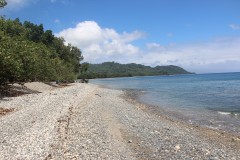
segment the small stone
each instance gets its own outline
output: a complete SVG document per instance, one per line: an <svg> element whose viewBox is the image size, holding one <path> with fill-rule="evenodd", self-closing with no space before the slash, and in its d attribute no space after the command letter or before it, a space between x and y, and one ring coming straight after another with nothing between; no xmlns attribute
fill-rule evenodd
<svg viewBox="0 0 240 160"><path fill-rule="evenodd" d="M129 140L128 143L132 143L132 140Z"/></svg>
<svg viewBox="0 0 240 160"><path fill-rule="evenodd" d="M178 145L176 145L175 148L176 151L179 151L180 150L180 146Z"/></svg>
<svg viewBox="0 0 240 160"><path fill-rule="evenodd" d="M155 129L155 134L159 134L160 133L156 130Z"/></svg>
<svg viewBox="0 0 240 160"><path fill-rule="evenodd" d="M210 153L210 151L208 150L204 151L206 152L205 155L209 155Z"/></svg>

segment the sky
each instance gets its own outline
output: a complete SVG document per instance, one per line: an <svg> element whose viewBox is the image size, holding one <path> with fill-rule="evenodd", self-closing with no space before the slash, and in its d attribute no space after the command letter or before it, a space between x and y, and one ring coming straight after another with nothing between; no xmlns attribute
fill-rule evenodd
<svg viewBox="0 0 240 160"><path fill-rule="evenodd" d="M11 19L20 18L21 21L30 21L37 24L43 24L45 29L51 29L57 37L62 37L69 43L81 49L84 57L84 61L92 63L99 63L109 61L113 61L121 63L137 63L151 66L164 65L177 65L191 72L200 73L240 72L240 0L7 0L8 4L5 8L0 9L0 14Z"/></svg>

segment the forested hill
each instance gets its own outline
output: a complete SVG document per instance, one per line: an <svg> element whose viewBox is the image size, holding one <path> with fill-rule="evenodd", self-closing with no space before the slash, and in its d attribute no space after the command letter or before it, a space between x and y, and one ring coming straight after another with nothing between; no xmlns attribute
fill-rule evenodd
<svg viewBox="0 0 240 160"><path fill-rule="evenodd" d="M145 76L164 75L185 74L192 74L180 67L172 65L166 66L158 66L154 67L146 66L139 64L132 63L130 64L121 64L113 62L104 62L106 63L98 64L89 64L89 67L87 72L85 76L85 78L90 78L88 79L97 78L102 78L121 77L141 76Z"/></svg>

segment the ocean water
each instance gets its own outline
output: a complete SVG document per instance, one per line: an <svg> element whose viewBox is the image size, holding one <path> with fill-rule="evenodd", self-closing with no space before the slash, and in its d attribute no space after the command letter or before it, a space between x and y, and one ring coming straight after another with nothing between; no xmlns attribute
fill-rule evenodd
<svg viewBox="0 0 240 160"><path fill-rule="evenodd" d="M240 134L240 73L219 73L217 74L205 74L185 75L163 76L136 77L124 78L114 78L90 80L91 83L102 85L115 89L134 90L145 94L139 94L138 101L148 104L155 107L156 111L164 112L177 119L186 121L190 123L222 130L229 130Z"/></svg>

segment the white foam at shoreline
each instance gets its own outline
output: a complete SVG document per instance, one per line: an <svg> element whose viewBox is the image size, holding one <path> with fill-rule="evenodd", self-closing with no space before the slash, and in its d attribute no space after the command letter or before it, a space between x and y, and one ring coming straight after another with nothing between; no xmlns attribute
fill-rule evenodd
<svg viewBox="0 0 240 160"><path fill-rule="evenodd" d="M224 112L218 111L219 114L224 115L228 115L239 116L239 114L238 113Z"/></svg>
<svg viewBox="0 0 240 160"><path fill-rule="evenodd" d="M224 115L231 115L231 112L224 112L218 111L219 114Z"/></svg>

